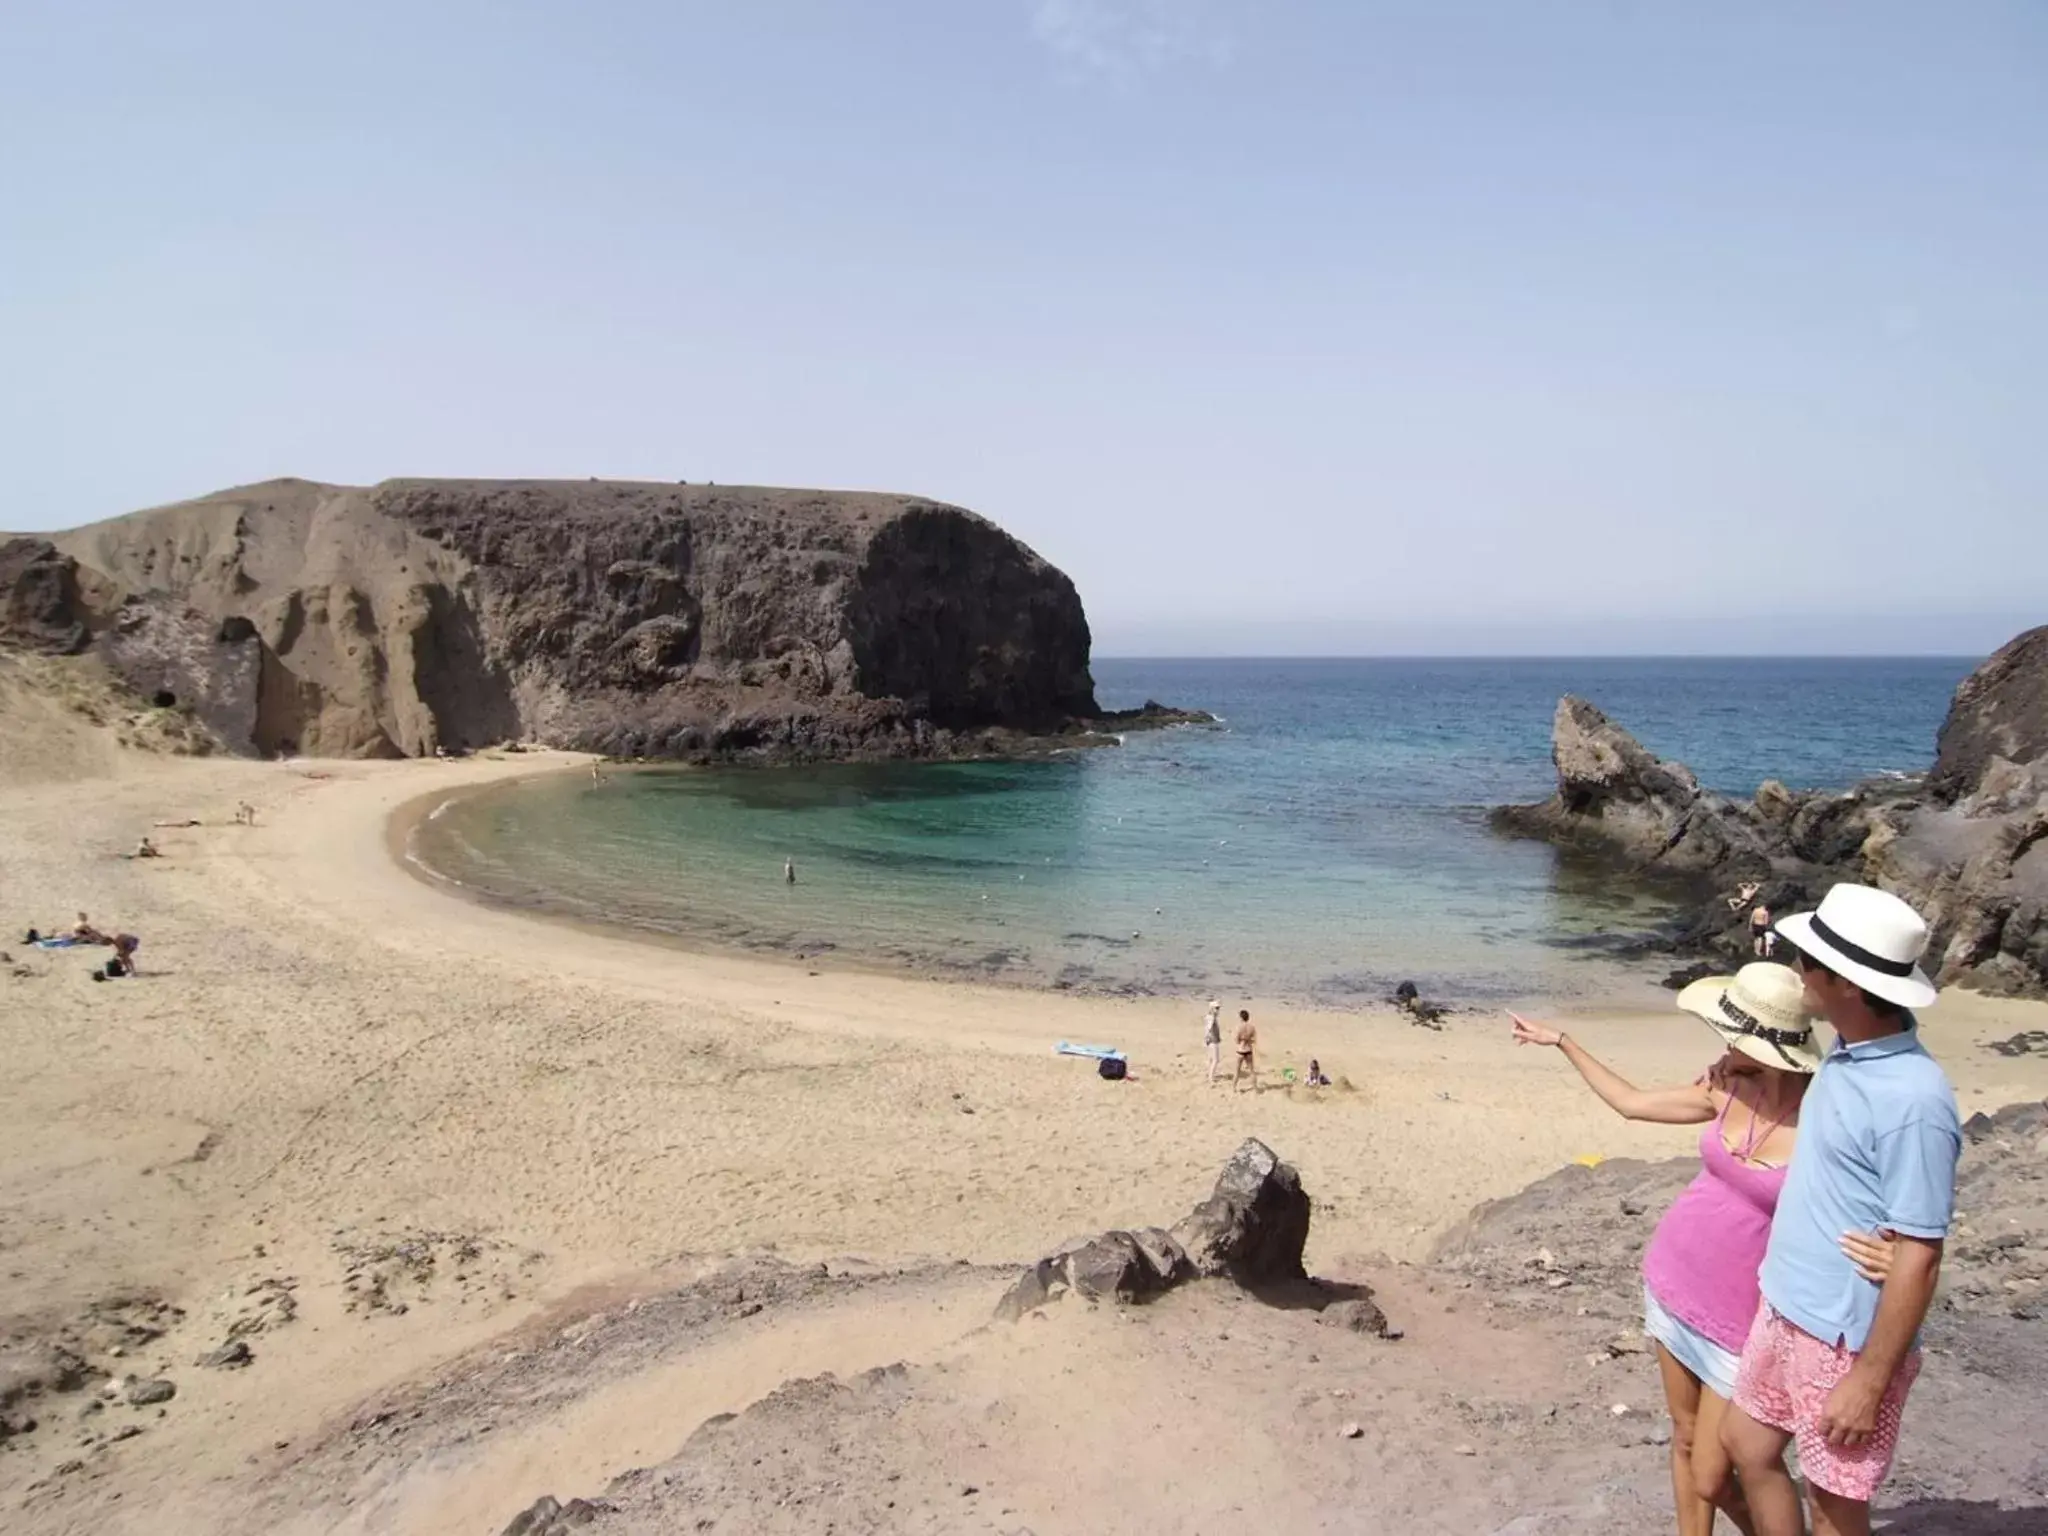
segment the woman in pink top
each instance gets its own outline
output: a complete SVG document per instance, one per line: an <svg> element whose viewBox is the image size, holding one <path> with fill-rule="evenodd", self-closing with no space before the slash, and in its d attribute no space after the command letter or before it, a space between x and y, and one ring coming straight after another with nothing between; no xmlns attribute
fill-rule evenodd
<svg viewBox="0 0 2048 1536"><path fill-rule="evenodd" d="M1565 1035L1511 1014L1517 1043L1559 1047L1602 1101L1630 1120L1701 1125L1702 1170L1660 1221L1644 1259L1645 1331L1653 1339L1672 1422L1672 1474L1680 1536L1711 1536L1717 1507L1745 1533L1751 1530L1747 1509L1720 1443L1718 1424L1734 1389L1736 1365L1759 1304L1758 1274L1795 1139L1799 1106L1820 1058L1798 974L1785 966L1765 963L1744 966L1736 977L1702 980L1681 991L1677 1006L1712 1025L1727 1047L1721 1059L1693 1085L1638 1090ZM1889 1257L1880 1242L1871 1250L1879 1274Z"/></svg>

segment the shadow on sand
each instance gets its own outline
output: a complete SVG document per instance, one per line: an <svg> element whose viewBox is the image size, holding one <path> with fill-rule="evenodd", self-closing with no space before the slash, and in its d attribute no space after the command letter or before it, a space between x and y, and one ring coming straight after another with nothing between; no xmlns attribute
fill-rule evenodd
<svg viewBox="0 0 2048 1536"><path fill-rule="evenodd" d="M1986 1501L1933 1499L1919 1501L1887 1510L1880 1507L1873 1522L1875 1530L1886 1536L2039 1536L2048 1529L2048 1506L2010 1507Z"/></svg>

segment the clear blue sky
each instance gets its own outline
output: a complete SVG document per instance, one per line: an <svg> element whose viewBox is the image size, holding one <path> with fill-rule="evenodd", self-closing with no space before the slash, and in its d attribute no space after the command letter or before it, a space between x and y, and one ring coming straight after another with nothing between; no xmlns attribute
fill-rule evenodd
<svg viewBox="0 0 2048 1536"><path fill-rule="evenodd" d="M355 483L407 474L613 476L901 489L962 502L996 518L1076 577L1105 650L1988 649L2021 621L2048 621L2048 3L1990 0L1669 0L871 0L346 4L11 0L0 28L0 460L0 527L60 527L279 473Z"/></svg>

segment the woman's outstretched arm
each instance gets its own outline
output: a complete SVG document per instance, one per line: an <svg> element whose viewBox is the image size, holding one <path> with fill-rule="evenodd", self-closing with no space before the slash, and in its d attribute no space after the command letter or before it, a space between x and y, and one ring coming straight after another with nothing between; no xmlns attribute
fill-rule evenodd
<svg viewBox="0 0 2048 1536"><path fill-rule="evenodd" d="M1710 1122L1717 1112L1709 1083L1704 1079L1691 1085L1641 1090L1610 1069L1566 1034L1510 1013L1516 1043L1559 1048L1599 1098L1627 1119L1666 1124L1692 1124Z"/></svg>

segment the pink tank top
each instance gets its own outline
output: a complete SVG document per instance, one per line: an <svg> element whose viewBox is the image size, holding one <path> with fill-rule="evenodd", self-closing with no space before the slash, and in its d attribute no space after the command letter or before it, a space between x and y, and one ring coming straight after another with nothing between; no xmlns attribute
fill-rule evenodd
<svg viewBox="0 0 2048 1536"><path fill-rule="evenodd" d="M1725 1103L1720 1115L1701 1134L1702 1170L1665 1214L1654 1234L1642 1263L1646 1286L1669 1313L1722 1347L1739 1353L1747 1337L1759 1304L1758 1273L1765 1254L1772 1219L1788 1170L1760 1167L1740 1161L1725 1145L1722 1126L1728 1112Z"/></svg>

